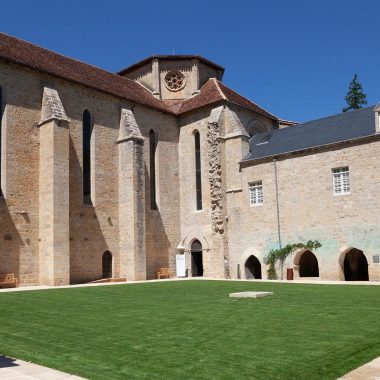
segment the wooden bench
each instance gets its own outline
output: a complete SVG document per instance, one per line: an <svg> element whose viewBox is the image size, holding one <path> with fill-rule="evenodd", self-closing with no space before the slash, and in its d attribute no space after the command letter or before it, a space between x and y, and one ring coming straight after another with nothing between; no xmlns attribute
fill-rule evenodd
<svg viewBox="0 0 380 380"><path fill-rule="evenodd" d="M9 273L7 274L0 274L0 287L6 286L7 287L18 287L18 278L15 277L13 273Z"/></svg>
<svg viewBox="0 0 380 380"><path fill-rule="evenodd" d="M169 268L160 268L157 272L157 278L160 279L162 277L167 277L171 278L174 277L174 271Z"/></svg>

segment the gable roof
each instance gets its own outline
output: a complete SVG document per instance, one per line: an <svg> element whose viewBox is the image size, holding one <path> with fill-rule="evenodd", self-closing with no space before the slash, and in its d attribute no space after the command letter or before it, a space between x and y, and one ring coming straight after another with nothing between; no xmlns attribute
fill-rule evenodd
<svg viewBox="0 0 380 380"><path fill-rule="evenodd" d="M200 93L189 99L185 100L179 104L171 105L172 109L176 109L176 114L181 114L192 110L224 101L232 103L255 112L277 121L279 119L248 99L242 96L228 87L226 86L215 78L211 78L200 88Z"/></svg>
<svg viewBox="0 0 380 380"><path fill-rule="evenodd" d="M215 68L224 72L224 68L221 66L201 56L197 55L178 55L172 54L174 55L153 55L140 61L129 66L116 73L119 75L124 75L130 72L139 67L151 62L151 61L155 59L168 60L185 60L198 59L199 61Z"/></svg>
<svg viewBox="0 0 380 380"><path fill-rule="evenodd" d="M59 77L114 96L154 108L164 112L173 113L163 102L153 96L149 91L139 84L131 80L109 72L99 68L65 56L59 54L14 37L0 33L0 58L10 62L24 66Z"/></svg>
<svg viewBox="0 0 380 380"><path fill-rule="evenodd" d="M223 101L235 104L253 111L277 121L279 119L254 103L229 88L215 78L210 79L200 88L200 93L189 99L177 102L160 100L153 96L151 92L140 84L132 80L80 61L60 54L6 34L0 32L0 59L61 78L116 97L144 105L170 114L177 115L206 106L216 104ZM222 67L202 57L194 55L174 55L172 56L152 56L146 60L160 57L171 59L184 59L195 58L224 71ZM140 61L137 65L144 61Z"/></svg>
<svg viewBox="0 0 380 380"><path fill-rule="evenodd" d="M375 115L373 111L373 107L369 107L360 110L348 112L288 127L254 135L250 140L250 154L242 161L248 161L281 155L337 143L375 135Z"/></svg>

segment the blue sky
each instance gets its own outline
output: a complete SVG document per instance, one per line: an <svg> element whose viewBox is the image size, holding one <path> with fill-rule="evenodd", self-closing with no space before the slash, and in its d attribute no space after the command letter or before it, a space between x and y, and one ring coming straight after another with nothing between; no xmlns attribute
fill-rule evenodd
<svg viewBox="0 0 380 380"><path fill-rule="evenodd" d="M375 0L324 0L250 1L202 0L174 1L170 0L108 1L67 0L58 2L41 0L31 1L12 0L1 3L1 31L29 41L50 49L111 71L116 71L152 54L199 54L225 67L224 83L276 115L288 120L305 121L341 112L348 84L356 72L367 96L369 105L376 104L380 99L380 33L379 2Z"/></svg>

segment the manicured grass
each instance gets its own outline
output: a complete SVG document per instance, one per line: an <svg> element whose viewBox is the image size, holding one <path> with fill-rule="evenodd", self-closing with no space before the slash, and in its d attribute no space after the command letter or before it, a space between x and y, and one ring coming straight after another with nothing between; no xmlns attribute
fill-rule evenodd
<svg viewBox="0 0 380 380"><path fill-rule="evenodd" d="M343 286L309 285L246 282L198 281L172 282L65 289L11 293L0 293L0 353L79 375L91 379L334 379L380 355L380 286ZM232 299L227 296L231 291L266 290L274 292L274 296L261 299Z"/></svg>

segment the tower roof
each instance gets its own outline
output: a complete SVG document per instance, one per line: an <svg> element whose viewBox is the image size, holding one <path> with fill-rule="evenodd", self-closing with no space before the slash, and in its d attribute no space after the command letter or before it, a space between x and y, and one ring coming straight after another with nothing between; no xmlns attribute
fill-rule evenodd
<svg viewBox="0 0 380 380"><path fill-rule="evenodd" d="M156 59L161 60L186 60L197 59L201 62L216 69L220 70L224 73L224 68L221 66L201 56L197 55L178 55L172 54L174 55L153 55L149 57L135 63L123 69L116 74L120 75L124 75Z"/></svg>

